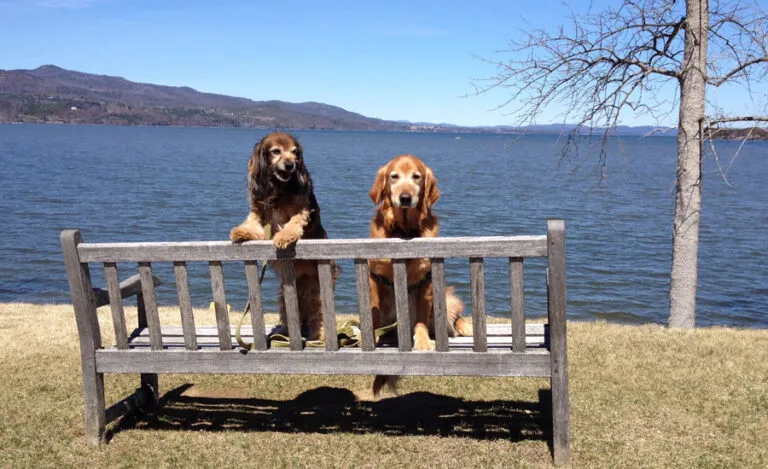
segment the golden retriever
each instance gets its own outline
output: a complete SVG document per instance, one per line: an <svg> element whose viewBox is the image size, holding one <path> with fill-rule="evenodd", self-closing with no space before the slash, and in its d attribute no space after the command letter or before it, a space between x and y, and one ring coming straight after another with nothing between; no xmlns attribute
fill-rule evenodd
<svg viewBox="0 0 768 469"><path fill-rule="evenodd" d="M434 172L414 155L403 154L395 158L379 169L369 195L377 209L370 223L370 237L375 238L397 238L410 239L418 237L437 237L439 233L438 217L432 213L432 207L440 196ZM433 316L433 295L431 277L431 263L428 258L410 259L406 262L407 281L409 292L409 310L413 332L413 349L419 351L434 350L434 343L430 338ZM392 262L388 259L371 259L369 263L369 284L374 327L378 328L396 322L394 290L392 286L393 274ZM448 318L448 334L452 337L456 335L472 336L471 322L462 317L463 303L454 293L453 288L449 286L446 290L446 299ZM374 385L374 395L378 396L383 384L394 385L395 379L385 376L377 376Z"/></svg>
<svg viewBox="0 0 768 469"><path fill-rule="evenodd" d="M290 247L300 239L324 239L328 237L321 223L320 210L314 194L312 180L304 162L302 146L291 134L275 132L264 137L255 147L248 166L248 180L250 211L245 221L231 230L230 239L236 243L252 240L264 240L267 236L264 226L271 225L272 241L277 248L282 249ZM307 328L307 340L324 340L322 314L316 261L296 261L294 265L301 323ZM287 325L285 302L281 283L279 302L281 325ZM334 281L339 273L334 264Z"/></svg>

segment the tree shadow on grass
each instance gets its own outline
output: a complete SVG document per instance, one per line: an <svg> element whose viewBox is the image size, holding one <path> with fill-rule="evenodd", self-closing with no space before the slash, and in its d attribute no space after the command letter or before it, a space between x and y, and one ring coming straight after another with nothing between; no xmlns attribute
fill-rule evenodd
<svg viewBox="0 0 768 469"><path fill-rule="evenodd" d="M551 405L551 392L547 389L539 391L539 402L498 400L494 401L473 401L425 392L417 392L375 401L359 401L351 391L342 388L322 387L306 391L292 400L286 401L250 398L184 396L191 384L185 384L167 393L161 398L159 407L152 414L140 414L122 419L112 430L108 438L126 429L265 432L270 431L293 433L346 433L357 434L376 433L393 436L430 435L464 437L479 440L505 439L510 441L533 440L552 440Z"/></svg>

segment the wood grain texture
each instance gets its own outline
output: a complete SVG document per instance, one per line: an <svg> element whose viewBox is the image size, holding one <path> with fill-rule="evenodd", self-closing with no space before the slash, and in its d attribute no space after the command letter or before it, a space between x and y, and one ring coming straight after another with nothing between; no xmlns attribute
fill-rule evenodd
<svg viewBox="0 0 768 469"><path fill-rule="evenodd" d="M487 352L486 324L485 297L484 286L484 269L483 258L474 257L470 259L470 284L472 296L472 312L473 328L474 350L477 352Z"/></svg>
<svg viewBox="0 0 768 469"><path fill-rule="evenodd" d="M233 244L228 241L172 242L105 243L85 243L77 247L82 262L123 262L226 261L292 259L365 259L380 258L403 259L433 257L453 258L461 257L546 257L546 236L518 236L507 237L417 238L412 240L392 239L347 239L300 240L292 249L277 250L270 241L252 241L240 244Z"/></svg>
<svg viewBox="0 0 768 469"><path fill-rule="evenodd" d="M78 331L80 342L81 364L83 384L85 429L87 443L91 445L97 445L103 442L106 426L104 384L103 374L97 370L95 351L101 347L101 337L96 310L95 299L88 266L79 259L78 252L78 245L83 242L79 230L67 230L62 232L60 237Z"/></svg>
<svg viewBox="0 0 768 469"><path fill-rule="evenodd" d="M219 336L221 350L231 350L233 347L229 333L230 327L229 314L226 299L222 263L217 261L210 261L209 266L214 306Z"/></svg>
<svg viewBox="0 0 768 469"><path fill-rule="evenodd" d="M114 328L116 345L118 349L128 349L128 339L126 323L123 306L117 267L116 263L104 263L105 278L107 285L107 289L109 293L109 298Z"/></svg>
<svg viewBox="0 0 768 469"><path fill-rule="evenodd" d="M365 351L371 351L375 350L375 343L372 314L370 302L369 268L367 260L363 259L355 259L356 285L358 296L359 312L359 316L361 332L361 348Z"/></svg>
<svg viewBox="0 0 768 469"><path fill-rule="evenodd" d="M252 342L256 350L267 350L267 338L265 330L265 325L262 299L260 270L257 261L245 261L245 269L248 288L248 294L250 309L252 331L260 331L264 333L252 334Z"/></svg>
<svg viewBox="0 0 768 469"><path fill-rule="evenodd" d="M512 351L521 352L525 351L525 325L524 302L524 267L522 258L509 258L510 287L510 297L512 333Z"/></svg>
<svg viewBox="0 0 768 469"><path fill-rule="evenodd" d="M436 349L437 351L442 352L448 351L448 333L447 314L446 291L444 265L444 258L433 258L431 262L433 297L433 313Z"/></svg>
<svg viewBox="0 0 768 469"><path fill-rule="evenodd" d="M415 352L403 353L393 349L378 349L373 353L362 352L358 349L343 349L333 352L309 348L299 352L274 349L262 352L250 352L206 350L192 351L182 350L166 350L160 353L147 350L121 350L111 349L99 350L96 356L97 370L103 373L134 373L142 370L157 373L261 373L284 374L323 374L457 376L548 376L550 372L549 354L545 351L521 354L508 352L478 354L472 351L458 351L445 353L427 352Z"/></svg>
<svg viewBox="0 0 768 469"><path fill-rule="evenodd" d="M187 267L185 262L174 262L174 268L181 319L183 328L186 348L190 350L197 349L197 345L195 331L195 324L189 286Z"/></svg>
<svg viewBox="0 0 768 469"><path fill-rule="evenodd" d="M563 220L548 220L548 287L547 291L548 305L548 317L550 329L551 375L554 461L556 465L568 464L570 457L570 438L569 393L566 318L566 301L565 226Z"/></svg>
<svg viewBox="0 0 768 469"><path fill-rule="evenodd" d="M336 337L336 325L335 308L333 280L331 264L329 260L322 260L318 262L318 275L320 290L323 319L324 334L326 339L326 350L331 351L338 350L338 341L331 338Z"/></svg>
<svg viewBox="0 0 768 469"><path fill-rule="evenodd" d="M279 269L282 280L283 295L285 304L287 324L289 334L290 348L294 351L302 350L301 324L300 317L294 265L292 261L285 261L280 263Z"/></svg>
<svg viewBox="0 0 768 469"><path fill-rule="evenodd" d="M153 349L160 350L163 348L162 339L162 334L156 300L155 291L152 273L151 263L145 262L140 262L138 267L142 286L142 294L146 317L147 325L148 326Z"/></svg>
<svg viewBox="0 0 768 469"><path fill-rule="evenodd" d="M401 259L392 260L393 272L393 277L397 323L398 343L399 350L404 352L411 351L413 345L411 316L410 318L407 278L406 261Z"/></svg>

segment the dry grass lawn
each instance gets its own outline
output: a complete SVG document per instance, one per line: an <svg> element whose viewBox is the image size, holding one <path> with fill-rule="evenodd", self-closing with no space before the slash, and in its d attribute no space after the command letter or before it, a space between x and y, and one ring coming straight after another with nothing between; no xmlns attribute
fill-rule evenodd
<svg viewBox="0 0 768 469"><path fill-rule="evenodd" d="M78 342L72 308L66 305L0 304L0 467L434 467L550 467L548 406L538 402L549 398L547 379L405 378L399 396L373 401L369 389L373 378L367 376L288 376L172 375L160 377L161 394L165 394L165 405L157 414L113 425L109 444L99 448L87 447L84 442ZM569 323L572 454L574 467L749 467L768 468L768 330L702 329L691 331L668 330L658 326L626 326L601 323ZM106 376L107 402L112 404L136 389L137 376ZM109 307L99 310L105 343L110 343ZM198 323L215 324L209 311L196 311ZM172 321L178 311L162 310L163 318Z"/></svg>

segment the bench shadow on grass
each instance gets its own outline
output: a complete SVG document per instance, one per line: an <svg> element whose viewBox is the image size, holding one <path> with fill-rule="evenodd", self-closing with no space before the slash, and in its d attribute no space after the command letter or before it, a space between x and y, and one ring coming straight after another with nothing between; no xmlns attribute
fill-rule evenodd
<svg viewBox="0 0 768 469"><path fill-rule="evenodd" d="M539 390L539 402L497 400L493 401L473 401L425 392L416 392L377 401L359 401L351 391L342 388L322 387L306 391L292 400L284 401L253 398L234 398L185 396L184 392L192 386L185 384L165 394L160 401L160 407L153 413L124 418L110 431L109 438L124 430L132 429L153 430L235 431L254 432L274 431L292 433L349 433L353 434L376 433L393 436L430 435L464 437L479 440L505 439L510 441L533 440L552 440L551 405L551 393L549 389Z"/></svg>

